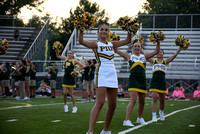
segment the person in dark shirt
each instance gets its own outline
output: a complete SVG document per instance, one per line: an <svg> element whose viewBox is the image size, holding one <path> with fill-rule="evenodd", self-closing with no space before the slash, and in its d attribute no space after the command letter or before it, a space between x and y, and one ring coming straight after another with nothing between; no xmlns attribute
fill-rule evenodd
<svg viewBox="0 0 200 134"><path fill-rule="evenodd" d="M15 29L17 30L14 30L13 37L14 42L15 40L19 41L20 39L20 34L19 29Z"/></svg>
<svg viewBox="0 0 200 134"><path fill-rule="evenodd" d="M55 64L54 62L53 66L50 67L48 71L48 72L51 76L50 77L50 85L52 92L51 90L52 96L51 98L56 98L56 82L58 71L56 62Z"/></svg>
<svg viewBox="0 0 200 134"><path fill-rule="evenodd" d="M9 95L9 90L10 78L9 80L10 72L10 66L8 62L7 64L6 62L5 67L2 72L3 74L3 84L2 84L5 90L6 96L7 98Z"/></svg>
<svg viewBox="0 0 200 134"><path fill-rule="evenodd" d="M4 64L0 64L0 95L3 96L3 76Z"/></svg>
<svg viewBox="0 0 200 134"><path fill-rule="evenodd" d="M35 66L32 62L32 65L30 77L30 83L29 87L30 91L30 98L35 98L36 92L35 92L36 78L36 72L37 72L35 68Z"/></svg>
<svg viewBox="0 0 200 134"><path fill-rule="evenodd" d="M26 61L25 60L21 60L20 66L17 72L16 71L19 81L19 85L20 97L16 99L24 99L25 93L25 82L26 68Z"/></svg>
<svg viewBox="0 0 200 134"><path fill-rule="evenodd" d="M90 100L88 100L89 94L89 82L90 74L89 76L90 71L89 60L88 60L86 61L85 62L85 66L87 67L84 68L83 81L83 92L84 100L82 101L87 102Z"/></svg>
<svg viewBox="0 0 200 134"><path fill-rule="evenodd" d="M94 74L96 67L96 59L92 59L91 61L90 68L89 78L90 76L89 80L89 84L90 96L90 100L93 101L94 101Z"/></svg>

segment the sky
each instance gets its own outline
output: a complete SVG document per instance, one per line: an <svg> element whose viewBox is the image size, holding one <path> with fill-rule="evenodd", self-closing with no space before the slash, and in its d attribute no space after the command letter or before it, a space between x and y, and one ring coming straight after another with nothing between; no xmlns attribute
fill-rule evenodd
<svg viewBox="0 0 200 134"><path fill-rule="evenodd" d="M110 16L110 23L112 23L118 20L119 18L127 15L131 17L137 15L137 13L140 11L138 10L142 11L142 6L145 1L146 3L146 0L104 0L90 0L91 3L97 2L97 4L99 4L101 9L105 9L106 13ZM69 12L72 7L73 11L79 4L79 0L46 0L48 1L44 3L40 9L42 9L42 15L41 13L37 13L36 10L32 10L30 11L25 8L24 7L21 11L21 14L18 16L26 16L26 18L30 19L32 15L35 14L42 16L46 13L49 13L51 17L53 17L55 18L51 21L55 21L56 16L58 17L57 21L61 20L60 19L60 17L68 18L70 16Z"/></svg>

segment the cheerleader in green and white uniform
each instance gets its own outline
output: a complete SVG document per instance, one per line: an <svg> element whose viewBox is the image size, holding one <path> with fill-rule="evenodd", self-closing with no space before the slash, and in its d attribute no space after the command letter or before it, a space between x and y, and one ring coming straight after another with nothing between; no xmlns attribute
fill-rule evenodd
<svg viewBox="0 0 200 134"><path fill-rule="evenodd" d="M72 113L76 113L77 111L76 103L75 100L75 96L73 95L74 89L76 86L75 81L75 77L73 77L72 78L71 73L74 69L74 66L77 64L81 66L80 69L84 68L84 65L79 62L78 60L74 59L74 52L70 50L69 52L68 50L68 57L62 56L60 56L58 52L56 54L57 58L64 60L65 60L65 73L63 78L63 82L62 86L63 86L64 104L64 111L67 112L68 112L67 99L67 92L71 97L73 105Z"/></svg>
<svg viewBox="0 0 200 134"><path fill-rule="evenodd" d="M164 114L163 109L164 111L165 101L166 87L165 76L167 68L167 65L174 60L174 58L178 55L182 48L180 46L177 51L170 57L165 60L163 60L164 51L161 48L157 56L157 60L151 59L148 60L152 66L153 74L153 76L151 80L150 87L150 91L152 95L152 120L153 122L157 122L156 114L157 104L158 98L160 102L160 108L159 112L160 116L160 120L165 120Z"/></svg>
<svg viewBox="0 0 200 134"><path fill-rule="evenodd" d="M131 114L137 100L137 95L139 98L139 103L138 114L137 123L139 123L143 125L146 125L146 123L142 117L143 115L144 106L145 102L145 97L147 92L146 85L146 73L145 75L146 69L146 60L147 60L157 54L159 54L158 53L160 49L160 42L157 42L157 44L156 48L153 52L149 53L145 53L144 55L140 53L142 49L141 46L141 44L137 42L138 43L134 43L133 48L134 53L131 55L128 54L121 51L117 49L114 51L117 53L129 62L130 68L130 73L128 85L128 90L131 98L129 103L127 107L126 116L126 120L123 121L123 126L135 126L131 123L130 118Z"/></svg>

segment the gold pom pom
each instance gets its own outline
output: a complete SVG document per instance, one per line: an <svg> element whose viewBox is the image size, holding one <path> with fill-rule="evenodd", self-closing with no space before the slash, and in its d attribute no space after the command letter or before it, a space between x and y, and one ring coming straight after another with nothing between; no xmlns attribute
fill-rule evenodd
<svg viewBox="0 0 200 134"><path fill-rule="evenodd" d="M69 74L73 77L78 77L79 72L79 68L76 64L74 68L74 70Z"/></svg>
<svg viewBox="0 0 200 134"><path fill-rule="evenodd" d="M139 28L140 25L138 20L136 19L131 18L127 16L123 17L120 17L117 22L117 26L118 25L120 29L121 27L124 31L128 31L129 33L133 32L131 33L135 34Z"/></svg>
<svg viewBox="0 0 200 134"><path fill-rule="evenodd" d="M86 13L76 16L74 21L74 25L76 29L83 32L85 30L92 29L92 27L94 27L96 23L96 19L94 15L93 15L88 12L84 12Z"/></svg>
<svg viewBox="0 0 200 134"><path fill-rule="evenodd" d="M119 41L120 40L120 36L118 35L114 32L109 31L109 34L107 40L108 42L115 41Z"/></svg>
<svg viewBox="0 0 200 134"><path fill-rule="evenodd" d="M143 37L140 35L135 35L132 39L133 44L137 42L138 42L142 45L144 41Z"/></svg>
<svg viewBox="0 0 200 134"><path fill-rule="evenodd" d="M165 34L161 31L154 31L156 32L151 32L150 36L149 41L153 42L155 45L157 41L161 41L160 42L164 40L165 38Z"/></svg>
<svg viewBox="0 0 200 134"><path fill-rule="evenodd" d="M187 39L183 37L185 36L178 36L175 41L175 44L178 46L182 47L184 51L185 50L190 46L190 41Z"/></svg>
<svg viewBox="0 0 200 134"><path fill-rule="evenodd" d="M6 54L7 50L9 46L9 44L7 40L5 38L4 40L0 40L0 53L1 55Z"/></svg>
<svg viewBox="0 0 200 134"><path fill-rule="evenodd" d="M52 49L59 52L59 54L62 53L62 52L64 48L62 44L58 41L55 41L52 47Z"/></svg>

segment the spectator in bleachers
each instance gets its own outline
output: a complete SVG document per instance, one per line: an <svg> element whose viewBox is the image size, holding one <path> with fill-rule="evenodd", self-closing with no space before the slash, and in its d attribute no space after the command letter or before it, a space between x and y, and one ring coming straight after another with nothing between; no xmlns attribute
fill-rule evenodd
<svg viewBox="0 0 200 134"><path fill-rule="evenodd" d="M19 29L15 29L17 30L14 30L13 35L13 39L15 42L15 40L19 41L20 39L20 34Z"/></svg>
<svg viewBox="0 0 200 134"><path fill-rule="evenodd" d="M197 90L195 90L193 95L194 99L200 101L200 86L197 86Z"/></svg>
<svg viewBox="0 0 200 134"><path fill-rule="evenodd" d="M37 72L35 68L35 66L32 62L32 68L30 76L30 83L29 88L30 86L30 98L35 98L36 93L35 89L36 83L36 72Z"/></svg>
<svg viewBox="0 0 200 134"><path fill-rule="evenodd" d="M146 61L147 61L160 52L160 43L161 42L157 41L156 49L153 52L147 53L142 54L141 52L142 48L140 43L138 42L134 43L132 47L133 51L133 54L130 55L130 54L124 52L117 49L114 51L117 53L121 56L127 61L129 62L130 69L130 73L128 85L128 89L130 96L130 101L127 107L126 115L126 119L123 122L123 126L134 126L131 122L130 120L133 109L137 101L137 96L139 100L138 117L136 122L141 124L142 125L146 125L146 123L143 118L143 114L145 103L145 97L147 92L146 83L146 74L145 76L146 70Z"/></svg>
<svg viewBox="0 0 200 134"><path fill-rule="evenodd" d="M50 97L54 99L55 97L56 99L56 81L58 72L57 65L56 63L53 63L53 66L50 66L48 72L50 75L50 84L52 96Z"/></svg>
<svg viewBox="0 0 200 134"><path fill-rule="evenodd" d="M124 89L123 89L121 84L119 84L118 89L118 98L124 98Z"/></svg>
<svg viewBox="0 0 200 134"><path fill-rule="evenodd" d="M73 104L72 113L76 113L77 111L76 103L74 93L73 95L74 91L75 86L76 88L75 78L70 74L74 71L74 67L77 63L80 67L80 70L85 67L85 66L81 64L78 60L74 59L74 51L70 50L69 52L68 50L68 57L62 56L60 56L58 52L56 54L57 58L64 60L65 60L65 64L64 69L65 67L65 72L64 74L62 87L63 87L64 106L64 111L67 112L68 112L67 97L67 92L71 97L71 99Z"/></svg>

